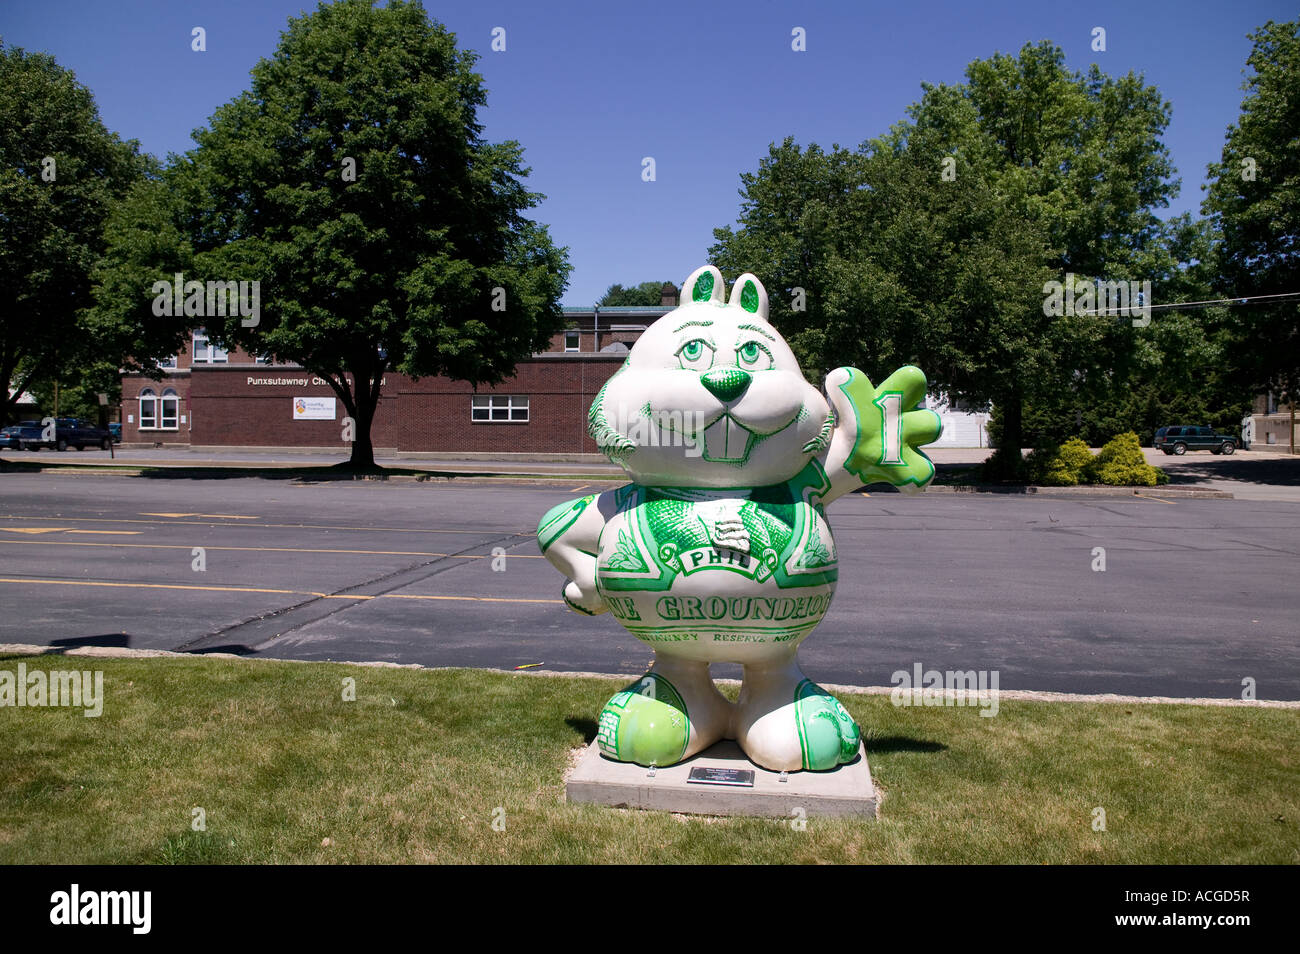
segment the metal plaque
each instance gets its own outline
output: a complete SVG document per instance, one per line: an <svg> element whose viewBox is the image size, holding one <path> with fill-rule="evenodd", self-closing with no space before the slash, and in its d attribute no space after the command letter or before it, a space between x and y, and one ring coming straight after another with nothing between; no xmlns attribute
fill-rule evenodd
<svg viewBox="0 0 1300 954"><path fill-rule="evenodd" d="M745 787L754 787L754 770L735 769L709 766L698 766L691 769L687 781L691 783Z"/></svg>

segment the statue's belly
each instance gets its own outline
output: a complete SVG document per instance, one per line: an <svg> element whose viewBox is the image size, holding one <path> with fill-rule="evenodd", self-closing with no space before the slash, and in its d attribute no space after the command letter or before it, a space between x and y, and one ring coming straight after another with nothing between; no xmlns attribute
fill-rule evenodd
<svg viewBox="0 0 1300 954"><path fill-rule="evenodd" d="M617 512L606 525L599 542L597 585L612 615L635 636L658 651L697 660L743 662L768 658L794 648L819 623L829 607L836 581L835 549L829 529L817 509L802 503L760 507L742 498L691 503L677 500L647 501Z"/></svg>

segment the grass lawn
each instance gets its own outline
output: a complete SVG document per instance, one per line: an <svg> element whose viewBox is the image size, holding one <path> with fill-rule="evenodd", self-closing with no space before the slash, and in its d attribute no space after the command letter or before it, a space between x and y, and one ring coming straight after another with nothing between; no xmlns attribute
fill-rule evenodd
<svg viewBox="0 0 1300 954"><path fill-rule="evenodd" d="M0 669L98 669L104 672L103 715L87 719L80 709L0 707L0 863L781 862L878 863L1300 863L1300 710L1002 700L996 718L972 708L894 708L886 696L840 696L864 729L873 774L886 795L878 822L809 819L801 832L782 820L697 818L565 804L562 777L573 751L594 737L596 715L619 681L460 670L436 671L201 658L114 659L51 655L0 658ZM343 701L344 678L355 678L355 701ZM191 829L196 807L205 812L206 832ZM1093 830L1094 808L1104 808L1106 831Z"/></svg>

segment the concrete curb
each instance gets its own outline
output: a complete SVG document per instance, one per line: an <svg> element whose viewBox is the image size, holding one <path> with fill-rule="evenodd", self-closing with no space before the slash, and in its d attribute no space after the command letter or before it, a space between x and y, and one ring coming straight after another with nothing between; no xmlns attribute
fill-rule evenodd
<svg viewBox="0 0 1300 954"><path fill-rule="evenodd" d="M17 469L9 471L0 466L0 474L11 473L15 474L24 473L43 474L49 472L76 476L129 477L137 477L142 476L144 467L133 465L110 467L91 465L69 465L62 467L57 466L42 468L38 470Z"/></svg>
<svg viewBox="0 0 1300 954"><path fill-rule="evenodd" d="M145 659L150 658L214 658L252 663L277 662L423 670L433 672L469 669L535 678L573 678L632 681L638 674L579 671L514 670L485 667L430 667L419 664L403 664L386 661L352 661L281 659L270 657L249 657L226 653L179 653L174 651L90 646L65 649L38 644L0 643L0 654L41 656L52 655L97 658ZM1115 694L1084 694L1029 690L999 690L997 698L1024 701L1123 704L1194 705L1200 706L1285 709L1300 710L1300 700L1244 700L1235 698L1138 696ZM891 695L897 686L857 686L827 683L818 684L831 693L870 695ZM957 690L931 690L943 693L944 699L957 700ZM719 685L740 686L740 680L716 679Z"/></svg>
<svg viewBox="0 0 1300 954"><path fill-rule="evenodd" d="M1176 498L1235 499L1231 492L1195 487L1142 487L1093 485L1066 487L1048 487L1033 485L932 485L923 492L940 494L955 493L978 493L1012 495L1057 496L1139 496Z"/></svg>

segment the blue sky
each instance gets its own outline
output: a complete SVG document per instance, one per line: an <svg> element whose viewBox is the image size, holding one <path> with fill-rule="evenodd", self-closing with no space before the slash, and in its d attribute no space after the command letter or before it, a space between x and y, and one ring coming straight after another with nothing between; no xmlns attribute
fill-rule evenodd
<svg viewBox="0 0 1300 954"><path fill-rule="evenodd" d="M1070 69L1084 70L1095 61L1110 75L1139 72L1173 104L1173 116L1165 138L1183 188L1168 213L1198 209L1206 164L1218 158L1227 126L1238 117L1249 32L1266 21L1293 19L1295 4L1276 0L961 3L950 0L773 0L669 2L443 2L427 0L426 9L481 56L477 66L488 90L488 107L479 114L488 140L516 139L524 146L529 188L548 197L532 214L568 252L574 269L564 303L589 306L612 282L680 281L705 260L713 228L734 223L739 207L739 175L754 170L770 143L791 135L802 144L855 146L903 118L924 82L960 82L968 62L1046 39L1063 48ZM316 6L299 0L108 0L0 0L0 36L6 44L50 52L94 92L106 126L158 156L191 148L190 132L248 85L251 66L273 52L289 17ZM191 28L207 32L207 52L191 51ZM806 52L790 49L793 28L806 30ZM1106 29L1106 52L1092 51L1092 29ZM505 28L506 51L491 51L493 28ZM656 181L642 181L642 158L655 158Z"/></svg>

